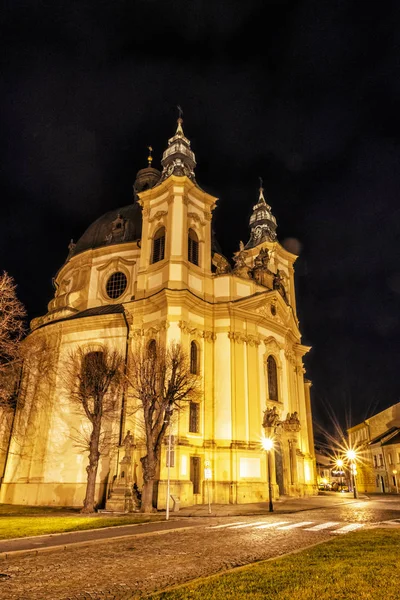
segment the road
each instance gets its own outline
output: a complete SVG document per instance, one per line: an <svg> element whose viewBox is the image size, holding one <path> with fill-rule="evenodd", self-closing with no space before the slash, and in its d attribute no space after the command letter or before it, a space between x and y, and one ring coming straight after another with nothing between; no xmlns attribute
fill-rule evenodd
<svg viewBox="0 0 400 600"><path fill-rule="evenodd" d="M105 600L126 600L179 583L263 559L271 558L321 542L326 542L338 535L345 535L358 529L376 526L380 523L400 519L400 501L394 496L360 500L338 506L300 511L293 514L270 514L240 517L186 518L175 523L184 529L171 528L171 522L155 524L137 527L132 535L84 546L71 546L64 550L54 550L33 555L12 557L0 563L0 598L6 600Z"/></svg>

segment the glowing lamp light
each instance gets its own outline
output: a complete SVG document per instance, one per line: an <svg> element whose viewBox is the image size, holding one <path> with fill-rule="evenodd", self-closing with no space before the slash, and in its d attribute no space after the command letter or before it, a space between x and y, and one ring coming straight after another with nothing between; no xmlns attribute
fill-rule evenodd
<svg viewBox="0 0 400 600"><path fill-rule="evenodd" d="M347 458L350 460L355 460L356 458L356 453L353 449L349 449L346 453Z"/></svg>
<svg viewBox="0 0 400 600"><path fill-rule="evenodd" d="M344 463L344 461L340 458L336 460L336 465L340 470L343 467Z"/></svg>
<svg viewBox="0 0 400 600"><path fill-rule="evenodd" d="M267 438L263 438L262 443L264 450L269 451L273 449L274 444L273 440L271 438L265 437Z"/></svg>

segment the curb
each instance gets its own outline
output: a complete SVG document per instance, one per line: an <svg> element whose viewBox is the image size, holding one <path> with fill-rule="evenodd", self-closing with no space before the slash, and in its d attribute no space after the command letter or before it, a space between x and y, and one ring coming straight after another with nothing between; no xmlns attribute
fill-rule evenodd
<svg viewBox="0 0 400 600"><path fill-rule="evenodd" d="M124 539L137 538L154 535L161 535L173 532L185 531L190 529L194 526L188 526L179 528L163 530L159 531L125 535L123 536L116 536L92 540L86 540L78 542L72 542L68 544L61 544L40 548L36 548L4 552L0 552L0 559L6 559L14 557L22 557L32 555L36 556L41 553L55 551L65 551L72 547L82 547L101 543L112 542Z"/></svg>

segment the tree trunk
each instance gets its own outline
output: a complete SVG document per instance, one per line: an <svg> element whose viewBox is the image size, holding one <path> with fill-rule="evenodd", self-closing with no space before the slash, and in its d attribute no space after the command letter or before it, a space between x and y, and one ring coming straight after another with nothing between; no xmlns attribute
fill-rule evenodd
<svg viewBox="0 0 400 600"><path fill-rule="evenodd" d="M142 492L141 503L141 512L149 513L150 512L155 512L153 505L153 496L154 480L149 480L144 483Z"/></svg>
<svg viewBox="0 0 400 600"><path fill-rule="evenodd" d="M154 483L156 479L158 462L153 452L149 452L148 454L140 459L142 464L143 476L144 482L141 503L141 512L155 512L155 508L153 506L153 499Z"/></svg>
<svg viewBox="0 0 400 600"><path fill-rule="evenodd" d="M83 508L81 509L81 513L91 513L95 512L95 489L98 466L100 454L99 451L99 445L101 426L101 421L93 423L93 428L90 439L89 463L86 468L87 472L87 485Z"/></svg>

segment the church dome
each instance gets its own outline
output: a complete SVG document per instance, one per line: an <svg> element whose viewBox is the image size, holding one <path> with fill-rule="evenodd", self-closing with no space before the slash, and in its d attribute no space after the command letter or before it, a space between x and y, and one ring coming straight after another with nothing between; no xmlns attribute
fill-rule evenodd
<svg viewBox="0 0 400 600"><path fill-rule="evenodd" d="M141 238L142 224L141 206L136 202L126 206L107 212L91 224L75 245L71 244L68 259L87 250L102 247L109 245L132 242Z"/></svg>

